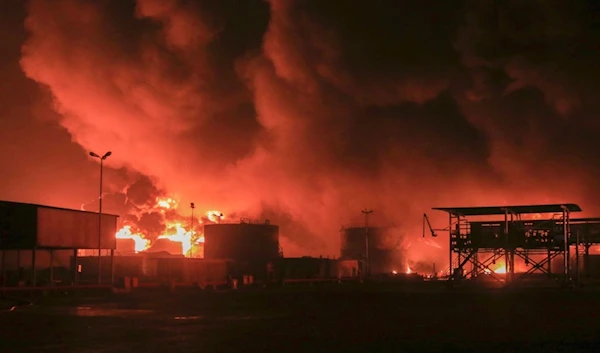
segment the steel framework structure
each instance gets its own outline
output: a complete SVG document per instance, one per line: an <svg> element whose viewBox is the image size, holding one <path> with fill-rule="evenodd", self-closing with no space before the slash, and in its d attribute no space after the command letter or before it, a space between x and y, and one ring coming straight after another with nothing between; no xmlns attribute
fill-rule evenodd
<svg viewBox="0 0 600 353"><path fill-rule="evenodd" d="M555 279L562 279L565 284L570 283L574 271L579 281L579 265L580 253L588 257L590 245L600 244L600 218L585 218L571 219L571 213L582 211L577 204L549 204L545 205L433 208L434 210L443 211L448 214L449 250L449 263L448 274L450 279L457 280L474 278L484 273L500 281L508 283L521 279L535 272L542 272ZM489 267L502 257L505 261L506 273L503 279ZM553 273L551 267L552 260L560 255L564 258L562 273ZM529 267L525 273L515 273L515 257L523 259ZM572 247L575 251L574 258L570 257ZM571 261L576 261L576 266L571 267ZM483 217L496 219L482 221Z"/></svg>

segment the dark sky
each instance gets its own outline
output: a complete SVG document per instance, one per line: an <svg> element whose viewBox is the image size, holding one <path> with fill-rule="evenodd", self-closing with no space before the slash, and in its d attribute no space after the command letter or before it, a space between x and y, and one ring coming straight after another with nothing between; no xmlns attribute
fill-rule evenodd
<svg viewBox="0 0 600 353"><path fill-rule="evenodd" d="M577 202L592 215L599 215L600 127L600 8L594 0L521 1L513 0L418 1L226 0L217 1L151 0L75 1L13 0L0 3L0 74L0 142L1 148L0 199L94 209L98 193L98 165L86 153L113 151L105 166L106 211L127 214L133 209L127 200L153 200L156 195L176 196L184 205L193 200L199 209L255 216L268 215L290 226L282 228L291 245L312 253L336 253L339 226L358 217L363 207L374 208L379 221L401 225L406 233L420 237L420 216L434 206Z"/></svg>

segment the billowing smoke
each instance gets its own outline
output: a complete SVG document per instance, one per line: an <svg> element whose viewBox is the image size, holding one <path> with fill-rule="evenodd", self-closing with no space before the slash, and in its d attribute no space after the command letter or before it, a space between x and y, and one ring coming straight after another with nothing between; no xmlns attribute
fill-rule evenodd
<svg viewBox="0 0 600 353"><path fill-rule="evenodd" d="M436 206L558 202L577 202L591 211L599 211L591 194L597 190L598 164L590 162L597 157L599 61L597 16L591 17L584 1L555 2L489 1L440 2L286 1L218 1L151 0L121 1L31 0L25 25L30 35L23 47L21 65L27 76L51 90L61 123L84 149L114 152L107 167L132 169L152 179L154 187L195 203L200 210L216 209L279 221L289 246L310 255L337 254L340 224L362 221L360 209L373 207L381 222L398 224L411 236L421 237L421 214ZM445 249L416 239L409 248L426 262L446 255ZM139 225L151 232L162 225L149 213L139 217ZM126 194L132 207L148 202L131 187ZM433 222L446 218L431 214Z"/></svg>

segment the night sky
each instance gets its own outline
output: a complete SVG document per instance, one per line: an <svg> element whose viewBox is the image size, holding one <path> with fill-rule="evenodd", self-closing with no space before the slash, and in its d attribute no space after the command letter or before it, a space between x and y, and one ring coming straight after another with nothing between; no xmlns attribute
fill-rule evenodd
<svg viewBox="0 0 600 353"><path fill-rule="evenodd" d="M87 153L113 151L105 166L105 211L123 215L141 212L159 196L173 196L180 200L179 214L190 215L189 202L195 202L198 210L219 210L226 214L268 218L280 224L289 249L312 255L337 253L340 225L361 220L360 209L373 208L374 221L399 225L413 240L414 253L430 259L447 253L418 241L423 211L442 226L445 218L430 207L573 202L580 204L588 216L600 216L600 6L597 1L570 0L536 1L506 0L439 1L207 0L97 0L8 0L0 2L0 164L0 199L97 210L99 167Z"/></svg>

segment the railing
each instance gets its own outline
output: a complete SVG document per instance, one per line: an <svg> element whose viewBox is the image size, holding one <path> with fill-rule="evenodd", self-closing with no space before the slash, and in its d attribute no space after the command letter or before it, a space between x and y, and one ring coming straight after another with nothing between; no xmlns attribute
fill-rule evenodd
<svg viewBox="0 0 600 353"><path fill-rule="evenodd" d="M447 267L442 273L441 277L443 277L450 276L451 274L450 267ZM457 258L455 258L452 263L452 267L453 271L454 269L458 268L459 263L459 259Z"/></svg>
<svg viewBox="0 0 600 353"><path fill-rule="evenodd" d="M215 222L215 224L264 224L268 225L271 224L270 220L266 219L262 220L258 219L254 219L242 217L236 220L235 219L229 220L231 219L224 220L218 221L220 222Z"/></svg>

